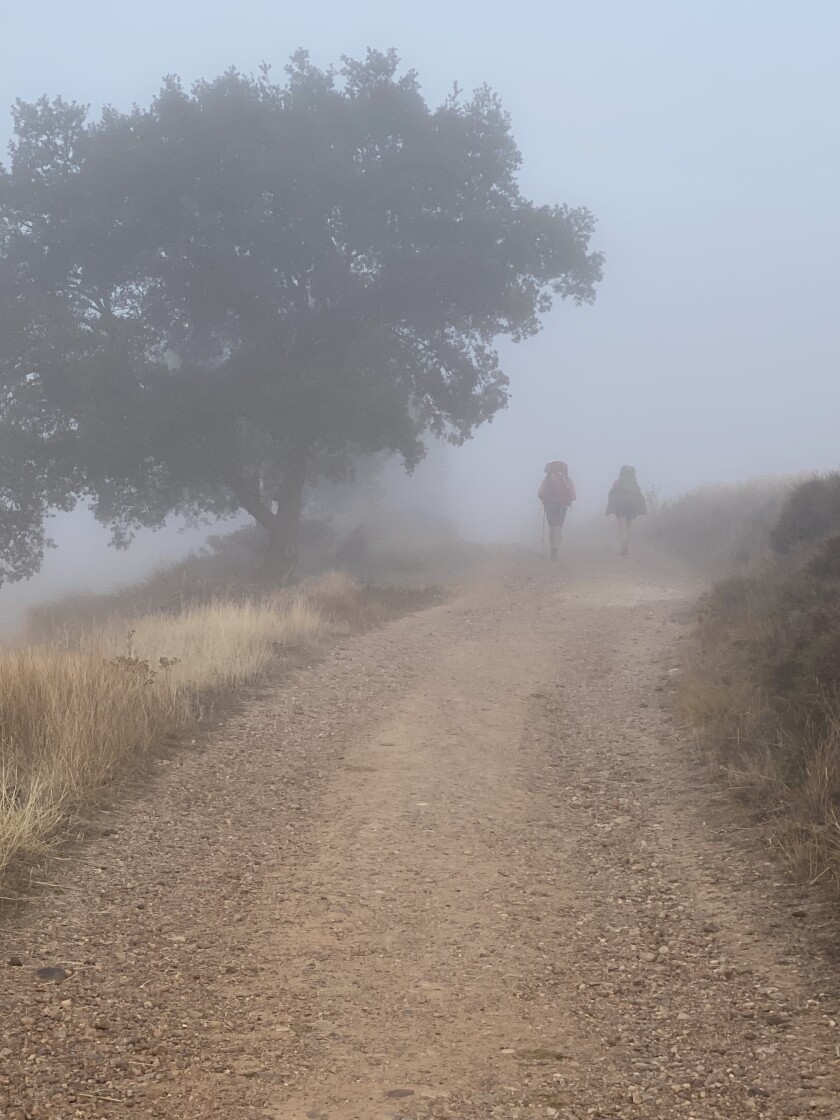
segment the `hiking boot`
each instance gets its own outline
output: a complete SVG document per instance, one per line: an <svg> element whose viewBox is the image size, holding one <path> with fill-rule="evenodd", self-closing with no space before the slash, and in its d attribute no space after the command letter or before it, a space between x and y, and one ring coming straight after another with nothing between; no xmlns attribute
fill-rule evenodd
<svg viewBox="0 0 840 1120"><path fill-rule="evenodd" d="M557 561L558 557L558 548L552 548L550 554L550 559L553 561Z"/></svg>

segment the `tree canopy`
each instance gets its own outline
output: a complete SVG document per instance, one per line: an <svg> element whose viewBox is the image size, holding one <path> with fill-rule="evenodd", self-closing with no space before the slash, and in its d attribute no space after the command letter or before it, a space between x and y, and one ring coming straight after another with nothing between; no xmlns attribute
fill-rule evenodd
<svg viewBox="0 0 840 1120"><path fill-rule="evenodd" d="M422 457L424 431L459 444L507 403L507 381L494 345L501 336L521 341L536 332L554 297L590 303L603 261L590 247L594 221L587 209L536 205L522 196L516 177L521 163L508 116L490 88L430 108L412 71L402 73L395 53L370 51L363 61L345 59L339 69L318 70L304 51L294 55L279 85L265 66L256 78L232 70L189 91L170 77L150 106L123 113L110 108L91 121L85 107L59 99L16 104L9 165L0 172L0 577L13 581L37 570L44 552L44 515L84 499L123 545L140 526L160 526L171 512L214 517L244 509L266 528L278 574L292 568L306 477L339 472L353 453L395 452L411 467Z"/></svg>

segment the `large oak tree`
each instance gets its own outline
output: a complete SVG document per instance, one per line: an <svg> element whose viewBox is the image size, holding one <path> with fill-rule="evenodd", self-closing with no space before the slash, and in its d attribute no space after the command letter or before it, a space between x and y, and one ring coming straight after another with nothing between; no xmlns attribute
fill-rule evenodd
<svg viewBox="0 0 840 1120"><path fill-rule="evenodd" d="M244 509L267 529L271 565L279 577L293 569L304 485L318 472L336 472L351 453L397 452L410 468L422 456L424 431L459 443L507 404L507 382L494 346L500 336L521 340L535 333L554 296L588 303L601 274L602 256L589 248L594 222L588 210L536 205L522 197L516 178L521 159L499 99L485 87L466 100L455 94L435 109L426 104L414 73L401 74L396 54L370 51L364 61L345 60L339 71L317 70L303 51L292 58L283 84L231 71L188 92L170 78L150 107L125 114L109 108L94 122L83 107L60 100L16 104L9 167L0 170L0 574L11 581L36 571L44 554L44 515L84 499L122 544L141 526L158 526L173 512L210 517Z"/></svg>

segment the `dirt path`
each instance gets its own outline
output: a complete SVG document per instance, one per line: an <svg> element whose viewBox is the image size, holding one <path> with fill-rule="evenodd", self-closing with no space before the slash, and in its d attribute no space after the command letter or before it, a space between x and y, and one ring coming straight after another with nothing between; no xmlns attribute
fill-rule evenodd
<svg viewBox="0 0 840 1120"><path fill-rule="evenodd" d="M678 664L692 589L662 571L580 555L554 571L526 559L454 601L350 642L227 725L216 741L173 759L149 794L129 807L66 870L62 888L32 903L30 917L4 934L4 958L22 962L0 970L0 1103L9 1117L329 1120L599 1118L840 1117L840 967L827 951L819 901L789 887L695 767L669 711L668 670ZM67 971L57 982L35 975L45 965Z"/></svg>

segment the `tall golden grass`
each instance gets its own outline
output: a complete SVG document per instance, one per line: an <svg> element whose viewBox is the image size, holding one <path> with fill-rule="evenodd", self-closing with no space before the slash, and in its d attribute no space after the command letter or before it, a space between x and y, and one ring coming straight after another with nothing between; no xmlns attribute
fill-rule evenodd
<svg viewBox="0 0 840 1120"><path fill-rule="evenodd" d="M120 783L143 769L163 741L198 720L219 695L235 687L255 682L334 637L381 622L389 611L388 593L373 594L343 575L332 573L294 589L238 600L220 599L177 612L126 618L115 617L93 630L67 627L56 639L0 652L0 886L6 896L21 869L38 864L56 842L78 827L91 806L114 795Z"/></svg>

